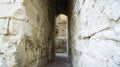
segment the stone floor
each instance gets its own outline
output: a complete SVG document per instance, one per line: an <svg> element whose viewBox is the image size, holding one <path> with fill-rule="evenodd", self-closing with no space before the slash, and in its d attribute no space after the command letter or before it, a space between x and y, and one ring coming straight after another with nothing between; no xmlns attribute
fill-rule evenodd
<svg viewBox="0 0 120 67"><path fill-rule="evenodd" d="M56 56L55 60L47 65L47 67L72 67L71 63L69 62L68 57L66 53L57 53Z"/></svg>

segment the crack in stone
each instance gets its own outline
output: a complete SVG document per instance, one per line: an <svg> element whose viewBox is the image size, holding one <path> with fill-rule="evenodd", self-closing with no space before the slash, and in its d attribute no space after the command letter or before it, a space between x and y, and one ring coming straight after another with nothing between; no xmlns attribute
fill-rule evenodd
<svg viewBox="0 0 120 67"><path fill-rule="evenodd" d="M109 40L117 42L120 42L119 40L114 39L110 38L112 39L108 38L105 37L100 39Z"/></svg>
<svg viewBox="0 0 120 67"><path fill-rule="evenodd" d="M97 33L110 29L110 27L108 27L106 28L101 30L90 35L82 38L83 39L89 39Z"/></svg>

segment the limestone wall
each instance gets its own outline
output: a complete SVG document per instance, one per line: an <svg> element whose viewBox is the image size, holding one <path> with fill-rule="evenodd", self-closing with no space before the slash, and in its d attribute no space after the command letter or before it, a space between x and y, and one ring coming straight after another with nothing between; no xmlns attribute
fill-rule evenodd
<svg viewBox="0 0 120 67"><path fill-rule="evenodd" d="M44 67L44 66L48 61L49 60L54 56L54 50L51 48L53 47L54 49L54 18L52 8L52 4L47 0L10 0L0 0L0 67ZM53 54L50 53L53 52ZM50 20L51 19L53 20Z"/></svg>
<svg viewBox="0 0 120 67"><path fill-rule="evenodd" d="M70 57L72 56L72 62L74 67L120 67L120 0L72 0L71 3L70 15L69 18L71 18L69 25L69 36L70 34L69 40L69 44L71 44L72 50L72 55L70 53Z"/></svg>

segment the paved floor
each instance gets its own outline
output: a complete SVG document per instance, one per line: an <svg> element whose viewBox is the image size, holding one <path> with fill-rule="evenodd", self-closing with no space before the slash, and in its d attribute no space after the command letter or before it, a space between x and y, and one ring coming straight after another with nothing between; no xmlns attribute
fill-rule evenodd
<svg viewBox="0 0 120 67"><path fill-rule="evenodd" d="M72 67L71 63L69 62L68 57L66 53L57 53L56 56L55 60L47 65L47 67Z"/></svg>

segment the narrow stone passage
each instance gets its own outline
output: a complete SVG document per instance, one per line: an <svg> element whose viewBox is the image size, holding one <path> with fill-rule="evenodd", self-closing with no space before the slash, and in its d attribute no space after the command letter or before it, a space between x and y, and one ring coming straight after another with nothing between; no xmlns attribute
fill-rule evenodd
<svg viewBox="0 0 120 67"><path fill-rule="evenodd" d="M48 64L47 67L72 67L71 63L69 61L68 57L66 53L57 53L54 61Z"/></svg>

